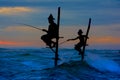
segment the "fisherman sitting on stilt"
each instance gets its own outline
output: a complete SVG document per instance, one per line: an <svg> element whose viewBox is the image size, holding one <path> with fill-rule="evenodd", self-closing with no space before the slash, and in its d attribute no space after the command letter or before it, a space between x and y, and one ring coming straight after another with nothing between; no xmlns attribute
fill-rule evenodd
<svg viewBox="0 0 120 80"><path fill-rule="evenodd" d="M81 29L78 31L78 36L77 37L72 39L68 39L67 41L75 40L79 39L80 41L80 42L76 44L74 48L75 48L75 51L76 49L79 53L80 56L80 54L83 55L83 50L80 49L85 45L85 41L86 35L82 35L82 33L83 33ZM88 38L88 37L87 36L87 38Z"/></svg>
<svg viewBox="0 0 120 80"><path fill-rule="evenodd" d="M51 40L58 37L57 36L58 27L54 21L54 19L52 15L51 13L49 17L48 16L49 27L48 25L48 30L44 29L42 30L48 33L42 36L41 37L41 38L46 44L48 46L51 48L52 48L56 46L56 42L55 42Z"/></svg>

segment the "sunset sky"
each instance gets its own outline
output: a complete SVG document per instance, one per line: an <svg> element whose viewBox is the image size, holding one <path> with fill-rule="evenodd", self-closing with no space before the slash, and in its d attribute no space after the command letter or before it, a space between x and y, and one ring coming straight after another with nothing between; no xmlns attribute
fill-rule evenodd
<svg viewBox="0 0 120 80"><path fill-rule="evenodd" d="M89 36L88 44L89 44L88 48L93 49L120 49L120 0L0 0L0 47L45 47L45 46L44 42L40 39L41 36L45 34L46 33L39 30L25 26L18 23L23 23L35 26L40 28L44 28L47 29L49 24L47 19L50 13L52 13L55 19L55 22L57 22L57 9L60 5L61 9L61 13L60 28L60 36L64 36L64 39L60 39L60 43L70 38L75 38L79 29L82 29L85 35L88 24L89 17L90 18L92 18L92 22L90 31ZM62 48L63 47L74 47L74 44L78 43L77 42L77 41L72 41L74 42L68 42L59 46Z"/></svg>

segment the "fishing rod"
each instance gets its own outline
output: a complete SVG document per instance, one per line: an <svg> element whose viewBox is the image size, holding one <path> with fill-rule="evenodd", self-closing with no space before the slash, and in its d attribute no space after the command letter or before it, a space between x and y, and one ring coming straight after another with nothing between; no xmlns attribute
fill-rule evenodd
<svg viewBox="0 0 120 80"><path fill-rule="evenodd" d="M36 27L28 24L20 23L18 24L20 24L30 27L40 30L45 31L46 33L47 30Z"/></svg>
<svg viewBox="0 0 120 80"><path fill-rule="evenodd" d="M45 29L42 29L31 25L22 23L18 23L29 27L30 27L40 30L44 31L45 32L49 32ZM65 38L63 37L58 37L61 38Z"/></svg>

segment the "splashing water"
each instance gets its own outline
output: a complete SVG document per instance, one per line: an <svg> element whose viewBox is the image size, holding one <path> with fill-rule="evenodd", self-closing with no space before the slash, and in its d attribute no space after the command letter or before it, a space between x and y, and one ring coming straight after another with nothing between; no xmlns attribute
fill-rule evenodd
<svg viewBox="0 0 120 80"><path fill-rule="evenodd" d="M96 54L90 53L85 54L87 55L86 58L87 63L91 66L100 71L104 72L108 71L111 72L115 72L119 74L120 74L120 66L114 61L104 57L102 57Z"/></svg>

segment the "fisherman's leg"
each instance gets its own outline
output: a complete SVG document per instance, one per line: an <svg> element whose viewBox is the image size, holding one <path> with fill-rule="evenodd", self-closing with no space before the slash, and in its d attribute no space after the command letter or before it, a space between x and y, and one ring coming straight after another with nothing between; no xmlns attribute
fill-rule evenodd
<svg viewBox="0 0 120 80"><path fill-rule="evenodd" d="M84 59L84 54L82 50L81 52L81 61L85 60Z"/></svg>
<svg viewBox="0 0 120 80"><path fill-rule="evenodd" d="M50 38L51 42L51 46L52 48L56 47L56 37L52 36Z"/></svg>
<svg viewBox="0 0 120 80"><path fill-rule="evenodd" d="M56 42L55 42L51 40L51 43L52 47L56 47Z"/></svg>
<svg viewBox="0 0 120 80"><path fill-rule="evenodd" d="M85 60L84 59L83 47L82 49L83 45L79 43L76 45L75 46L75 51L76 49L79 53L80 56L81 54L81 61Z"/></svg>
<svg viewBox="0 0 120 80"><path fill-rule="evenodd" d="M84 55L82 50L81 49L80 47L79 51L79 55L81 55L81 61L85 60L84 59Z"/></svg>
<svg viewBox="0 0 120 80"><path fill-rule="evenodd" d="M84 60L84 56L83 47L82 44L80 50L81 48L81 60L82 62Z"/></svg>
<svg viewBox="0 0 120 80"><path fill-rule="evenodd" d="M46 39L47 35L43 35L42 37L41 35L41 39L46 43Z"/></svg>
<svg viewBox="0 0 120 80"><path fill-rule="evenodd" d="M46 43L46 45L50 46L51 40L50 40L48 35L44 35L40 38Z"/></svg>
<svg viewBox="0 0 120 80"><path fill-rule="evenodd" d="M83 49L81 49L82 47L82 45L78 44L76 45L75 46L75 51L76 49L79 53L80 56L81 54L81 61L85 60L84 59Z"/></svg>
<svg viewBox="0 0 120 80"><path fill-rule="evenodd" d="M79 51L79 55L82 55L82 52L80 47Z"/></svg>
<svg viewBox="0 0 120 80"><path fill-rule="evenodd" d="M81 53L81 50L79 46L80 45L75 45L74 49L78 51L80 56Z"/></svg>

